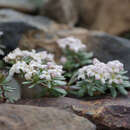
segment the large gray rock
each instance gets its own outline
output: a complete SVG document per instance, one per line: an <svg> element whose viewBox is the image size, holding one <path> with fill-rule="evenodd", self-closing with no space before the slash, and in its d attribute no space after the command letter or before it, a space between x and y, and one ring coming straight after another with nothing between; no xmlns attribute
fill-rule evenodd
<svg viewBox="0 0 130 130"><path fill-rule="evenodd" d="M0 0L0 8L9 8L24 12L33 13L36 9L37 8L36 4L35 4L30 0Z"/></svg>
<svg viewBox="0 0 130 130"><path fill-rule="evenodd" d="M1 38L1 43L7 46L7 49L4 51L10 51L14 49L19 45L22 38L27 36L28 37L30 38L29 34L38 39L39 39L39 35L43 37L47 34L45 32L56 30L58 28L60 28L56 23L45 17L34 16L27 15L11 10L6 10L2 9L4 10L0 10L0 30L4 33ZM31 43L31 41L23 41L25 45L29 46Z"/></svg>
<svg viewBox="0 0 130 130"><path fill-rule="evenodd" d="M0 121L0 130L96 130L95 126L91 123L91 122L84 118L68 112L54 108L43 108L30 106L22 105L15 105L1 104L0 107L0 114L1 112Z"/></svg>
<svg viewBox="0 0 130 130"><path fill-rule="evenodd" d="M54 25L55 27L57 24L51 20L46 17L42 17L38 16L27 15L23 13L18 12L10 9L1 9L0 12L0 23L3 23L16 22L14 23L18 22L22 22L29 25L37 28L43 30L47 30L51 28L48 28Z"/></svg>

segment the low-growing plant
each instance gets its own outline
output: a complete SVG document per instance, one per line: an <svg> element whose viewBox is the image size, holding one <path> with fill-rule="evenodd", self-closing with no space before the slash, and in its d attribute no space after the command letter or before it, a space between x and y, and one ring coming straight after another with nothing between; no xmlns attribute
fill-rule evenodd
<svg viewBox="0 0 130 130"><path fill-rule="evenodd" d="M70 93L74 94L80 97L84 96L87 94L91 96L94 96L98 94L104 94L109 90L113 98L117 96L117 92L120 92L121 94L126 96L128 93L126 89L129 88L130 88L130 81L129 83L128 78L125 74L128 72L124 71L124 65L120 62L117 60L108 62L107 64L103 63L96 59L94 59L92 65L85 66L79 69L77 73L72 78L70 83L72 83L76 82L76 90L71 90Z"/></svg>
<svg viewBox="0 0 130 130"><path fill-rule="evenodd" d="M13 97L9 97L8 94L9 93L13 91L15 89L9 86L8 85L8 80L7 80L5 75L1 72L0 73L0 102L5 103L6 101L13 102L14 101Z"/></svg>
<svg viewBox="0 0 130 130"><path fill-rule="evenodd" d="M65 75L67 78L71 78L72 76L77 70L78 69L83 66L92 63L92 62L91 58L93 57L93 53L88 53L86 50L86 45L83 44L80 40L73 37L66 37L68 38L61 39L60 38L57 42L60 48L62 49L63 53L63 55L65 56L61 57L61 62L63 65L65 72L66 72Z"/></svg>
<svg viewBox="0 0 130 130"><path fill-rule="evenodd" d="M66 85L65 79L63 75L62 65L57 65L54 61L53 56L52 54L48 54L46 51L38 52L34 51L36 50L30 51L23 51L19 49L17 49L7 55L4 59L7 63L9 63L13 64L9 71L9 78L14 76L14 74L17 74L21 76L21 78L23 78L26 80L22 83L25 85L25 84L28 85L29 88L37 87L38 85L43 88L43 93L38 95L47 96L59 96L63 95L63 96L67 94L65 90L61 87Z"/></svg>

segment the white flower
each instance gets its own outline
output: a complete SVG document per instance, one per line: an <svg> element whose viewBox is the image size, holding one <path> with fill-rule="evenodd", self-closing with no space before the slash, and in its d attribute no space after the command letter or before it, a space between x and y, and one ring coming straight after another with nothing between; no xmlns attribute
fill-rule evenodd
<svg viewBox="0 0 130 130"><path fill-rule="evenodd" d="M111 72L114 72L119 73L119 72L124 70L124 65L119 61L117 60L113 60L115 61L111 61L106 64L109 66Z"/></svg>
<svg viewBox="0 0 130 130"><path fill-rule="evenodd" d="M50 62L50 61L54 62L54 55L52 54L47 53L46 51L39 52L35 53L37 52L34 50L31 51L21 50L18 48L16 49L12 52L10 53L4 58L5 62L16 61L16 62L22 60L20 59L28 58L29 57L33 59L31 60L34 60L40 63L45 62Z"/></svg>
<svg viewBox="0 0 130 130"><path fill-rule="evenodd" d="M90 77L94 77L96 79L94 80L99 80L104 84L108 81L109 84L115 83L117 84L121 84L123 82L122 77L119 73L120 71L124 70L123 65L122 63L116 60L117 61L111 61L106 64L102 62L101 62L97 59L93 59L93 65L91 65L85 66L80 69L79 70L78 77L76 78L80 79L84 79L83 80Z"/></svg>
<svg viewBox="0 0 130 130"><path fill-rule="evenodd" d="M67 59L66 57L62 56L60 60L60 61L62 64L66 63Z"/></svg>
<svg viewBox="0 0 130 130"><path fill-rule="evenodd" d="M111 74L111 77L109 81L109 84L116 83L117 84L121 84L123 81L121 75L117 74Z"/></svg>
<svg viewBox="0 0 130 130"><path fill-rule="evenodd" d="M9 72L9 75L12 76L16 73L19 74L17 73L21 73L21 71L24 72L26 72L27 66L27 65L24 61L20 62L18 61L17 63L12 66Z"/></svg>
<svg viewBox="0 0 130 130"><path fill-rule="evenodd" d="M24 77L25 77L26 80L31 80L33 73L31 72L27 72L29 73L26 73Z"/></svg>
<svg viewBox="0 0 130 130"><path fill-rule="evenodd" d="M9 77L12 77L15 73L18 74L24 74L25 79L28 80L32 80L34 76L38 75L40 79L51 80L56 77L58 77L62 76L63 72L63 66L59 65L57 65L54 61L54 55L50 54L45 51L39 52L37 54L35 50L29 51L23 51L18 48L12 52L10 53L4 58L6 62L14 61L14 65L11 68L9 72ZM30 58L29 60L31 60L28 62L24 59L27 59Z"/></svg>
<svg viewBox="0 0 130 130"><path fill-rule="evenodd" d="M0 35L1 37L4 33L5 32L0 31Z"/></svg>
<svg viewBox="0 0 130 130"><path fill-rule="evenodd" d="M67 48L65 47L69 47L69 49L75 52L79 52L78 51L86 49L86 47L80 40L73 37L68 37L66 38L65 38L57 40L57 42L60 48L65 49Z"/></svg>
<svg viewBox="0 0 130 130"><path fill-rule="evenodd" d="M40 74L40 79L42 79L51 80L51 76L48 71L43 71L41 75Z"/></svg>
<svg viewBox="0 0 130 130"><path fill-rule="evenodd" d="M40 52L37 53L33 56L32 57L33 59L40 63L44 61L49 61L47 62L52 61L54 61L54 55L53 54L49 54L45 51Z"/></svg>
<svg viewBox="0 0 130 130"><path fill-rule="evenodd" d="M100 64L100 61L96 58L93 59L93 64L95 65L96 64Z"/></svg>

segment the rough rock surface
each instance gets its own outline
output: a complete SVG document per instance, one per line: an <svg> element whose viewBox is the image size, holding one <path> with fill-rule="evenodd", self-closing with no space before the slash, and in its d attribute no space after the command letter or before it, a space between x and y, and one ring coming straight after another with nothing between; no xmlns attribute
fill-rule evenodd
<svg viewBox="0 0 130 130"><path fill-rule="evenodd" d="M63 110L61 110L54 108L43 108L30 106L22 105L17 105L1 104L0 107L0 130L44 130L67 130L96 130L95 126L89 121L86 119L82 117L76 115L72 113L67 112Z"/></svg>
<svg viewBox="0 0 130 130"><path fill-rule="evenodd" d="M78 25L81 25L90 29L95 30L103 31L111 34L115 34L118 35L122 33L130 30L130 24L129 26L130 18L130 14L128 13L130 10L130 1L128 0L105 0L68 0L71 6L67 6L69 5L61 2L65 0L58 0L59 2L55 2L55 4L53 4L54 0L48 0L50 1L45 4L44 5L45 7L41 9L42 11L40 12L46 12L46 15L47 16L57 19L57 21L64 23L65 21L64 17L70 17L71 15L72 19L75 15L72 12L76 12L77 15L75 19L76 21L72 23L74 24L78 23ZM72 21L73 20L68 19L68 23ZM61 16L60 13L65 14L67 14L62 16ZM49 9L46 11L46 8ZM69 10L71 13L68 13Z"/></svg>
<svg viewBox="0 0 130 130"><path fill-rule="evenodd" d="M107 98L102 99L98 100L89 101L85 102L82 102L80 103L86 106L86 108L79 108L75 106L73 108L74 111L78 114L88 118L89 119L96 124L99 130L130 130L130 126L129 122L130 118L130 102L129 104L130 97L130 93L129 93L128 97L123 97L115 99Z"/></svg>
<svg viewBox="0 0 130 130"><path fill-rule="evenodd" d="M0 0L0 8L9 8L24 12L33 13L36 9L36 5L34 4L29 0Z"/></svg>
<svg viewBox="0 0 130 130"><path fill-rule="evenodd" d="M6 48L10 49L5 51L10 51L14 49L19 45L22 38L26 36L26 33L30 34L33 38L34 35L37 35L35 36L38 40L40 34L44 36L42 36L43 38L46 33L45 32L49 30L50 31L55 30L55 28L58 28L58 25L54 22L48 19L49 18L35 16L33 17L29 15L26 15L12 10L8 10L2 9L4 10L0 10L0 29L4 34L1 39L2 43L8 47ZM28 49L31 42L31 38L30 41L23 41L26 46L27 43ZM37 44L39 43L34 42Z"/></svg>
<svg viewBox="0 0 130 130"><path fill-rule="evenodd" d="M41 12L40 14L44 16L44 15L52 18L57 21L61 23L68 24L71 26L77 23L78 18L78 14L77 11L76 6L73 1L74 0L49 0L44 3L42 9L41 7Z"/></svg>
<svg viewBox="0 0 130 130"><path fill-rule="evenodd" d="M114 99L109 96L96 97L91 98L87 98L83 101L76 99L69 98L65 97L57 98L48 98L32 100L22 100L18 102L18 104L35 105L35 106L46 107L55 107L61 109L68 110L66 111L74 112L79 115L87 118L96 124L98 130L130 130L130 126L129 122L130 118L130 102L129 104L130 96L130 92L128 96L129 97L125 97L121 96Z"/></svg>

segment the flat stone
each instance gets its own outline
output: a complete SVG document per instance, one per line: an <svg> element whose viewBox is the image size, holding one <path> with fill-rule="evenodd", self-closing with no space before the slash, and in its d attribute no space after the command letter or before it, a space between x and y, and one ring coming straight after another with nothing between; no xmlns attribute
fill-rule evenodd
<svg viewBox="0 0 130 130"><path fill-rule="evenodd" d="M44 130L42 129L47 130L96 130L96 127L88 120L82 117L76 115L72 113L67 112L63 110L61 110L54 108L44 108L31 106L23 105L17 105L1 104L0 107L0 130Z"/></svg>

